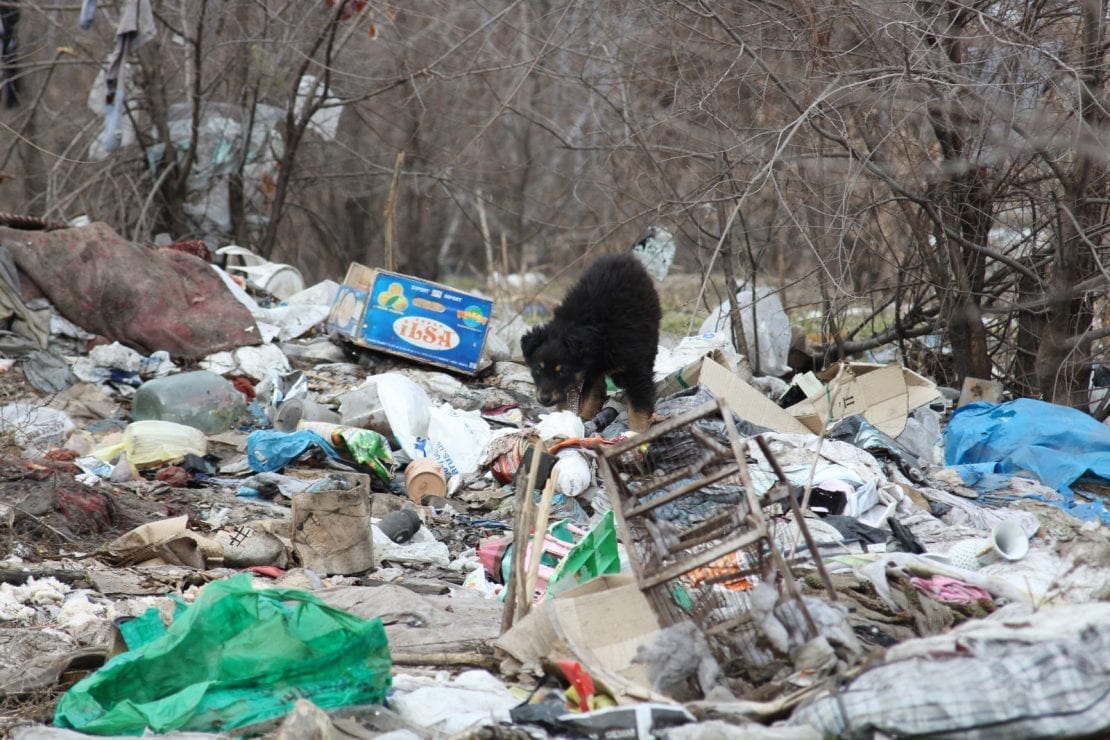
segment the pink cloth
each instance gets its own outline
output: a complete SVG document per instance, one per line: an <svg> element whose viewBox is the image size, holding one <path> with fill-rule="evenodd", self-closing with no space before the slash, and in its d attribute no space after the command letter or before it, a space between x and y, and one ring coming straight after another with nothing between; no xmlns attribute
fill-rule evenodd
<svg viewBox="0 0 1110 740"><path fill-rule="evenodd" d="M935 599L944 603L957 604L968 604L991 599L990 593L979 587L951 578L939 575L934 575L928 579L917 577L910 578L910 582L913 586Z"/></svg>
<svg viewBox="0 0 1110 740"><path fill-rule="evenodd" d="M0 227L0 247L8 249L22 276L24 296L29 286L25 282L33 283L62 315L85 330L120 342L145 354L164 349L175 359L199 359L215 352L258 344L261 340L254 320L247 308L236 299L210 264L192 255L176 250L153 249L128 241L101 222L86 226L48 231L25 231Z"/></svg>

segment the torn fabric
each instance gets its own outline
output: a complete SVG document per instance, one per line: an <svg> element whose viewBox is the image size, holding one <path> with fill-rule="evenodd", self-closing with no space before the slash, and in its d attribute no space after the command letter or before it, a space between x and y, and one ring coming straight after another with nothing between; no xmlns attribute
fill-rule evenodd
<svg viewBox="0 0 1110 740"><path fill-rule="evenodd" d="M115 45L106 65L106 96L105 103L107 107L102 145L106 153L114 152L120 145L123 135L121 122L126 94L126 59L129 54L137 50L156 36L156 32L150 0L124 0L121 5Z"/></svg>
<svg viewBox="0 0 1110 740"><path fill-rule="evenodd" d="M167 350L174 358L199 359L212 353L260 343L259 332L248 310L234 298L207 263L191 255L172 250L155 249L127 241L102 222L86 226L45 232L22 231L0 227L0 246L8 248L24 279L34 283L60 314L87 331L101 335L149 355L158 350Z"/></svg>

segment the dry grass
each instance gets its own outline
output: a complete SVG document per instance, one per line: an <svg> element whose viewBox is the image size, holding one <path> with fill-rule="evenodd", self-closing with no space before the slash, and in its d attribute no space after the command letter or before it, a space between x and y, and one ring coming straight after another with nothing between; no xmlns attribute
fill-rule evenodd
<svg viewBox="0 0 1110 740"><path fill-rule="evenodd" d="M703 277L697 275L672 273L658 287L663 314L661 329L664 338L678 339L698 330L702 322L719 302L724 294L723 279L711 279L699 304L698 297L702 290ZM537 324L545 320L572 284L575 276L568 273L558 276L537 287L526 289L486 288L482 291L493 298L504 320L509 320L520 314L528 324ZM476 285L453 281L451 285L466 290L478 289Z"/></svg>

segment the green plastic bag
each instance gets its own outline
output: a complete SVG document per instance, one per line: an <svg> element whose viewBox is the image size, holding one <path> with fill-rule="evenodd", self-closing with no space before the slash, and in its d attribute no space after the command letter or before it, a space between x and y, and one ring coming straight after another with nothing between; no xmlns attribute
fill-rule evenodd
<svg viewBox="0 0 1110 740"><path fill-rule="evenodd" d="M207 585L196 601L159 636L113 659L66 691L56 707L54 725L92 734L141 734L146 727L160 733L178 730L220 732L286 715L298 698L305 698L322 708L381 703L391 683L391 661L386 633L379 619L366 620L327 605L309 593L293 589L253 589L249 573Z"/></svg>

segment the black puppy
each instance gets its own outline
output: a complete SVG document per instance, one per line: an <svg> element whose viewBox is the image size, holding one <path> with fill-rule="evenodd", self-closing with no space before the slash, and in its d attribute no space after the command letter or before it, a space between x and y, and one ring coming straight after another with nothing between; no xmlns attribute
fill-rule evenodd
<svg viewBox="0 0 1110 740"><path fill-rule="evenodd" d="M522 351L535 383L539 402L547 407L578 403L574 409L582 419L590 419L599 412L606 398L605 376L609 375L626 393L630 427L637 432L646 431L650 425L655 399L653 368L658 345L661 311L659 299L651 278L639 261L630 254L604 256L595 261L568 292L548 323L531 329L521 340Z"/></svg>

